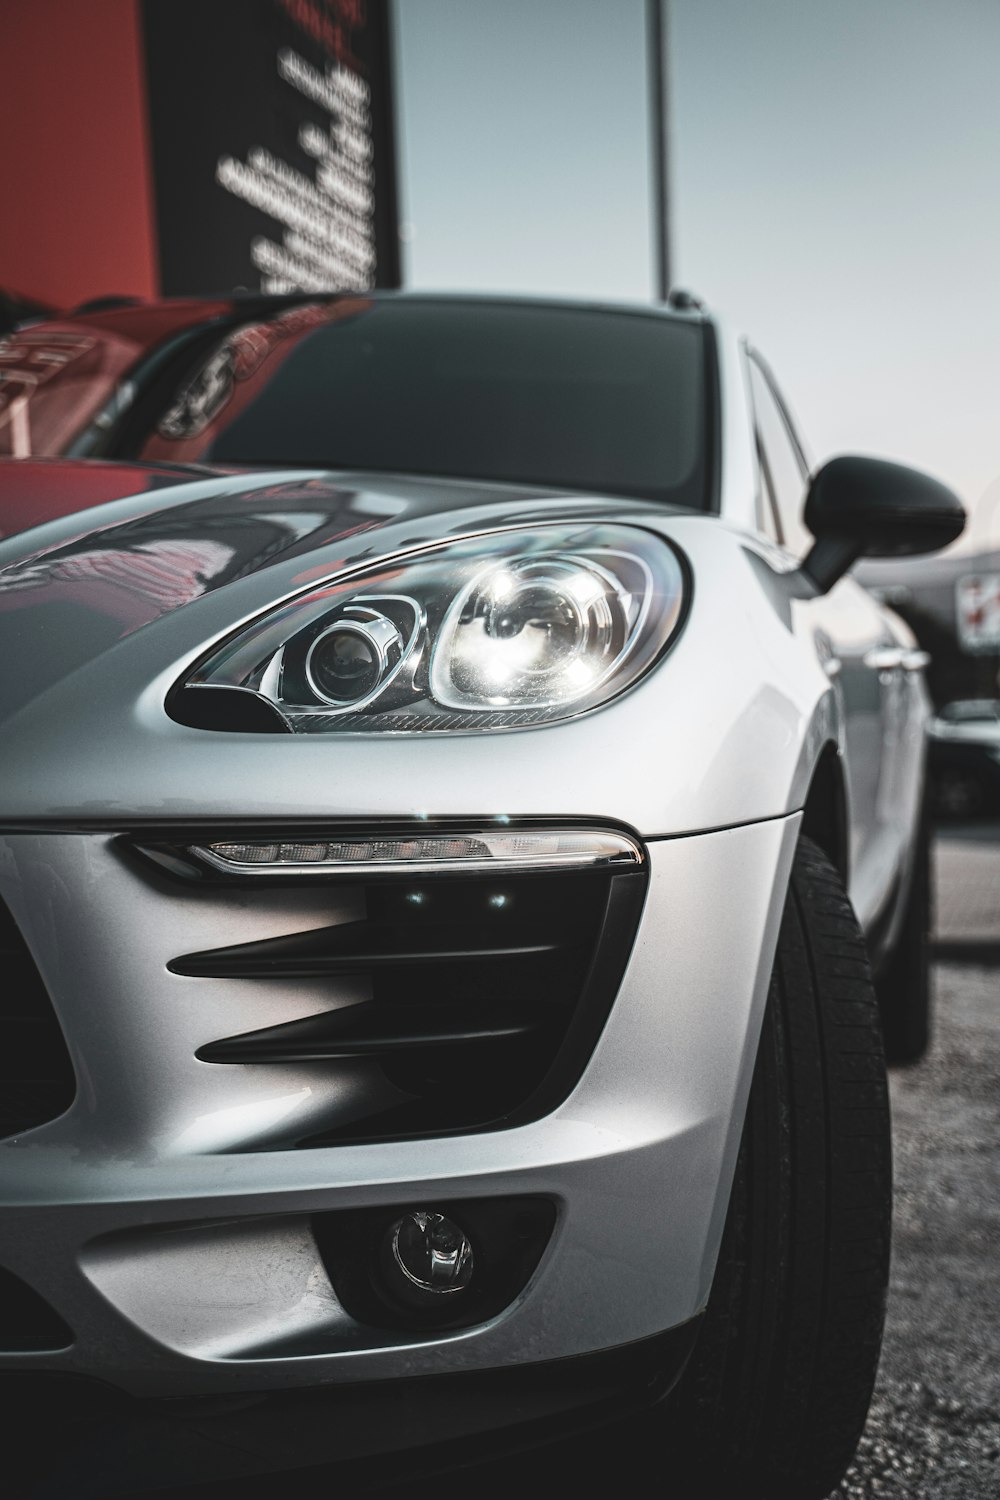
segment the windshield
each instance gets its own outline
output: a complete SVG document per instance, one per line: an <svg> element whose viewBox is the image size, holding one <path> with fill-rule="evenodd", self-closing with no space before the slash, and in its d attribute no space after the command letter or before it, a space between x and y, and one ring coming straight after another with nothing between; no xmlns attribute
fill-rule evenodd
<svg viewBox="0 0 1000 1500"><path fill-rule="evenodd" d="M28 327L0 341L0 457L54 456L65 453L78 433L122 385L125 375L141 350L130 340L70 323L51 322Z"/></svg>
<svg viewBox="0 0 1000 1500"><path fill-rule="evenodd" d="M382 300L353 297L289 310L275 319L246 325L223 340L183 387L137 450L141 458L160 461L321 467L442 476L641 497L702 509L707 507L706 335L701 325L665 316L572 307L408 298Z"/></svg>
<svg viewBox="0 0 1000 1500"><path fill-rule="evenodd" d="M121 298L126 305L80 311L78 315L26 325L0 340L0 457L121 456L115 437L118 423L136 397L149 392L153 421L177 390L150 388L161 353L174 353L189 339L213 339L219 318L233 319L234 304L202 298L143 303Z"/></svg>

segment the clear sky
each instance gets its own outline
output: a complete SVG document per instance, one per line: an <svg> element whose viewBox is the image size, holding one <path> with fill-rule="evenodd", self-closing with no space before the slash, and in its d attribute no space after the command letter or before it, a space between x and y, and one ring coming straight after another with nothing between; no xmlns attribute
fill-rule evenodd
<svg viewBox="0 0 1000 1500"><path fill-rule="evenodd" d="M952 483L977 512L973 541L1000 535L1000 5L982 0L670 0L669 19L673 280L694 289L753 337L776 367L818 460L836 451L873 452L923 466ZM554 292L645 300L653 295L644 0L395 0L397 40L407 276L410 285Z"/></svg>
<svg viewBox="0 0 1000 1500"><path fill-rule="evenodd" d="M650 292L648 132L643 0L395 0L400 111L397 126L402 162L402 210L414 235L406 250L408 280L416 286L557 292L648 299Z"/></svg>

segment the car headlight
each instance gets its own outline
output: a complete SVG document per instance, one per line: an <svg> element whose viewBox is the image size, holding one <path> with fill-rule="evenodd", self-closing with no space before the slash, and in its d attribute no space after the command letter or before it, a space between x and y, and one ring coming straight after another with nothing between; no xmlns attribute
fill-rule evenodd
<svg viewBox="0 0 1000 1500"><path fill-rule="evenodd" d="M425 548L338 576L282 603L216 647L178 684L167 705L181 722L214 728L282 728L298 733L490 730L555 722L592 710L630 687L654 664L678 629L685 597L684 566L671 545L649 532L624 526L558 525L505 531Z"/></svg>

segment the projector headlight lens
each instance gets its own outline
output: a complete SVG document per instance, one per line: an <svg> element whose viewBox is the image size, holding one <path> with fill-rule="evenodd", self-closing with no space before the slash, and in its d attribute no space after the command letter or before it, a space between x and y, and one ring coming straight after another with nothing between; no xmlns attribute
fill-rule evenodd
<svg viewBox="0 0 1000 1500"><path fill-rule="evenodd" d="M637 528L618 526L554 526L507 531L415 552L323 584L279 606L215 649L178 687L185 700L182 721L197 724L196 696L203 689L235 688L267 700L293 732L413 732L497 729L555 722L596 708L634 684L656 661L678 629L685 595L684 571L677 553L662 538Z"/></svg>
<svg viewBox="0 0 1000 1500"><path fill-rule="evenodd" d="M401 659L403 644L399 629L392 620L376 611L356 609L336 621L314 638L306 654L304 668L307 684L321 702L337 707L356 707L375 693Z"/></svg>

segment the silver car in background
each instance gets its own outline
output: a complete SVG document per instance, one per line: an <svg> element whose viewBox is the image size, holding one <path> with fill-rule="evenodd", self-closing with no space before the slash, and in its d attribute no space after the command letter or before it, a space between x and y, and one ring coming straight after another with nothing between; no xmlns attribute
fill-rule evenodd
<svg viewBox="0 0 1000 1500"><path fill-rule="evenodd" d="M145 1402L245 1397L248 1433L300 1392L319 1435L297 1458L365 1459L544 1419L565 1425L645 1406L669 1473L697 1475L698 1492L824 1497L843 1474L862 1430L878 1357L888 1271L891 1185L885 1058L915 1059L927 1043L923 656L900 621L845 575L856 558L934 550L962 531L962 506L935 480L873 459L838 457L813 473L772 373L760 354L687 296L662 309L413 295L271 300L148 350L95 410L24 374L50 348L95 362L107 342L124 370L149 308L80 315L0 347L6 383L25 381L16 457L0 465L8 537L0 543L0 883L8 975L0 1101L0 1364L9 1371L87 1376Z"/></svg>

